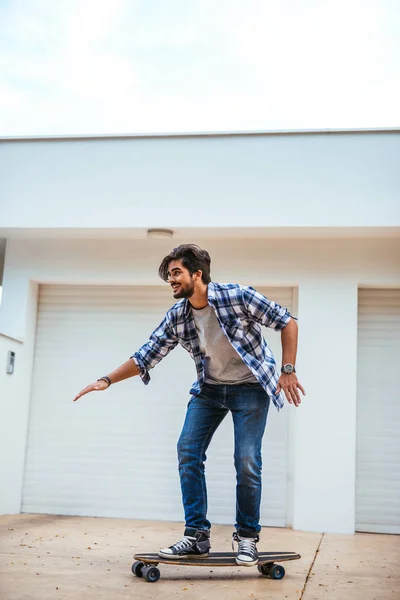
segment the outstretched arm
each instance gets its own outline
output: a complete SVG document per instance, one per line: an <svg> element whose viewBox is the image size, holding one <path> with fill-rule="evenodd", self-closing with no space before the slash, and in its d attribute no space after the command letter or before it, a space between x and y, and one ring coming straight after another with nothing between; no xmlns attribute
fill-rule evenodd
<svg viewBox="0 0 400 600"><path fill-rule="evenodd" d="M144 382L147 384L150 378L148 372L151 369L175 347L178 342L178 340L171 326L168 314L156 330L152 334L149 341L143 346L127 361L104 378L89 385L76 395L73 401L77 400L84 395L93 391L102 391L108 388L110 385L137 375L140 375Z"/></svg>
<svg viewBox="0 0 400 600"><path fill-rule="evenodd" d="M139 374L139 370L133 359L131 358L116 369L107 376L113 384L137 375ZM74 399L74 402L86 394L93 391L102 391L108 388L110 384L105 380L102 379L89 385L79 392Z"/></svg>

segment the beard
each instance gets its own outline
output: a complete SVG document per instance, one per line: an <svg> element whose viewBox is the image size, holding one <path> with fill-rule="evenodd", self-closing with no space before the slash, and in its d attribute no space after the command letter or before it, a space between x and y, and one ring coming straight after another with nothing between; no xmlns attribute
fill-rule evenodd
<svg viewBox="0 0 400 600"><path fill-rule="evenodd" d="M189 298L193 295L194 291L194 284L192 281L191 283L185 286L182 283L176 292L173 292L174 299Z"/></svg>

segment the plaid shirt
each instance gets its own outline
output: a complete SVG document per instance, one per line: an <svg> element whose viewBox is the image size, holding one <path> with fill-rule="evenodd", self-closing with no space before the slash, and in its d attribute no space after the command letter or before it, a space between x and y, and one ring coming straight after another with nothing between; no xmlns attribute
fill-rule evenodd
<svg viewBox="0 0 400 600"><path fill-rule="evenodd" d="M275 395L278 379L275 368L276 364L272 353L262 335L261 325L280 331L289 323L291 316L288 310L269 300L251 287L247 287L236 284L222 284L211 282L208 286L208 302L214 309L220 325L233 347L273 401L278 411L284 404L282 393ZM197 378L190 391L191 395L199 395L205 378L203 355L200 349L198 336L193 317L190 302L186 299L180 299L167 313L164 319L151 336L149 341L138 350L132 357L139 369L140 376L146 385L150 380L149 371L179 343L184 348L189 352L195 362Z"/></svg>

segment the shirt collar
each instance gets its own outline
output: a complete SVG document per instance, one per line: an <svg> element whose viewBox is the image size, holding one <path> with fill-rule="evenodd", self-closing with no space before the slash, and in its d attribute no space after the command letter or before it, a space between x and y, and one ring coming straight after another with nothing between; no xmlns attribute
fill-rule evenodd
<svg viewBox="0 0 400 600"><path fill-rule="evenodd" d="M215 286L213 282L210 282L208 285L208 303L212 305L214 305L214 304L216 300L216 291Z"/></svg>

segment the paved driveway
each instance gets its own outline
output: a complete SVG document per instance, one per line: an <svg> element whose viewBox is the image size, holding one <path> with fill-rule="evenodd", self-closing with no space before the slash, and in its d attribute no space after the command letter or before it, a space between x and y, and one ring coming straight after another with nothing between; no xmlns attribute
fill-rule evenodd
<svg viewBox="0 0 400 600"><path fill-rule="evenodd" d="M361 534L352 536L299 532L288 529L264 528L258 549L266 551L294 551L303 555L301 560L285 563L286 577L279 582L260 576L256 568L194 568L170 565L160 565L161 579L153 585L133 576L130 571L133 554L138 551L154 552L162 545L170 545L182 536L182 524L102 518L63 517L48 515L12 515L0 517L0 600L126 600L181 600L211 600L218 599L243 600L400 600L400 536ZM232 526L213 526L212 547L214 551L231 551Z"/></svg>

